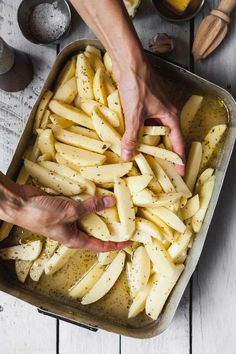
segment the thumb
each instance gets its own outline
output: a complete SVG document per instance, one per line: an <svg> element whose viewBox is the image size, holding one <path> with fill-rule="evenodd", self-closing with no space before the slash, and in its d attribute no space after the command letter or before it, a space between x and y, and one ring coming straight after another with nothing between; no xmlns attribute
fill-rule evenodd
<svg viewBox="0 0 236 354"><path fill-rule="evenodd" d="M116 199L110 196L104 196L102 197L92 197L80 203L79 212L79 218L92 213L95 213L104 209L109 208L115 205L116 203Z"/></svg>
<svg viewBox="0 0 236 354"><path fill-rule="evenodd" d="M135 154L138 143L139 137L139 132L141 127L139 123L136 123L131 121L127 125L126 130L123 136L121 146L121 158L126 161L131 159Z"/></svg>

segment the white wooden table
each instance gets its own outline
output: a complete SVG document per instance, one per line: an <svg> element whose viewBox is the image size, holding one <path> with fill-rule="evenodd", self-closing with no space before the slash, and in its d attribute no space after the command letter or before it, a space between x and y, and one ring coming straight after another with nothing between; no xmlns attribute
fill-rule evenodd
<svg viewBox="0 0 236 354"><path fill-rule="evenodd" d="M235 342L236 322L236 277L235 273L236 267L236 217L236 185L235 180L236 158L235 153L232 158L218 206L208 235L207 240L200 262L186 291L173 322L167 331L158 337L148 340L136 340L100 331L93 333L75 326L38 314L35 308L0 292L0 354L74 354L78 353L107 354L153 353L171 354L236 354ZM26 121L30 110L38 95L49 70L60 48L37 46L26 41L20 33L16 19L16 13L20 0L0 0L0 32L4 39L14 46L27 52L32 55L34 64L35 74L33 82L22 92L11 94L0 91L0 169L5 172L8 165ZM176 49L171 58L177 62L188 66L196 73L224 87L236 97L236 15L232 21L231 31L221 48L204 63L193 63L190 56L192 40L196 26L201 19L217 1L207 1L203 11L194 22L178 25L165 22L156 14L151 4L151 0L144 0L135 21L135 25L143 44L147 49L149 39L157 32L166 32L176 37ZM62 43L61 48L73 40L93 36L77 15L75 15L73 28L69 37Z"/></svg>

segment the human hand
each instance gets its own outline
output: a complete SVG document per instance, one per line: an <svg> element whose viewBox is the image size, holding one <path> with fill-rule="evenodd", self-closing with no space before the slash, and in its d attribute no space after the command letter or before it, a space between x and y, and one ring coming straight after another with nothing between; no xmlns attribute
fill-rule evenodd
<svg viewBox="0 0 236 354"><path fill-rule="evenodd" d="M162 90L158 76L152 69L150 65L145 61L139 65L138 69L129 68L124 71L114 69L119 85L120 96L125 118L126 130L122 140L122 158L125 160L129 160L134 156L138 143L139 132L146 119L150 120L150 119L162 124L170 129L170 137L173 147L173 151L179 155L185 163L185 155L183 138L180 129L177 110L169 101ZM184 175L184 166L176 165L176 168L180 175Z"/></svg>
<svg viewBox="0 0 236 354"><path fill-rule="evenodd" d="M122 249L133 244L129 241L125 242L105 242L88 235L81 230L79 224L79 219L87 215L115 205L115 199L111 197L92 197L83 202L77 202L64 197L55 197L50 196L36 188L28 185L19 186L19 193L21 197L18 206L17 212L15 212L15 218L14 223L24 228L58 241L66 246L70 248L81 248L91 250L98 252L103 252Z"/></svg>

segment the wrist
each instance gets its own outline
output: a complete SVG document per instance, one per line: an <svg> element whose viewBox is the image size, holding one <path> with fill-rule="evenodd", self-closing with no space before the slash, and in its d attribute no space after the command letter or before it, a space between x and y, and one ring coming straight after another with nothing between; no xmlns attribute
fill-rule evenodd
<svg viewBox="0 0 236 354"><path fill-rule="evenodd" d="M0 219L11 223L15 223L16 219L17 219L21 209L25 202L24 200L17 191L17 187L13 190L11 190L4 185L0 183Z"/></svg>

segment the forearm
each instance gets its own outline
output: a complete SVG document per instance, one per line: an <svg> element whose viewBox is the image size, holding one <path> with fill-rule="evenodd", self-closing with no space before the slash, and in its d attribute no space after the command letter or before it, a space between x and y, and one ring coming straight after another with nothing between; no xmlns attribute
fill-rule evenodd
<svg viewBox="0 0 236 354"><path fill-rule="evenodd" d="M16 216L23 203L23 199L20 195L19 188L16 183L12 182L10 179L0 172L0 220L3 220L9 222L14 222Z"/></svg>
<svg viewBox="0 0 236 354"><path fill-rule="evenodd" d="M95 0L71 0L71 2L84 20L101 41L111 57L118 71L124 71L131 68L132 70L137 71L140 63L142 63L144 59L144 53L140 42L134 28L132 22L129 17L122 1L114 0L103 0L99 1Z"/></svg>

